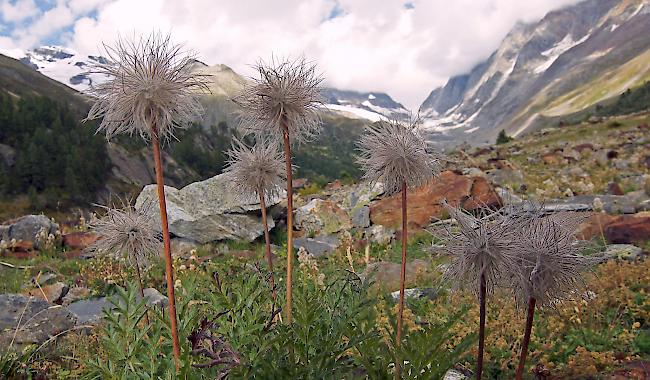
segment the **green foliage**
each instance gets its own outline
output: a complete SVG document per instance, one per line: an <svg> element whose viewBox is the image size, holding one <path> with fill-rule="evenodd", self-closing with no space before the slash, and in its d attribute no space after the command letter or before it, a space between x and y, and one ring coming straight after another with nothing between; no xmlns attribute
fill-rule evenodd
<svg viewBox="0 0 650 380"><path fill-rule="evenodd" d="M420 322L417 329L409 329L403 326L401 343L398 348L396 337L397 325L397 314L384 307L383 314L388 316L389 327L383 335L371 334L371 338L355 346L359 355L358 359L363 365L369 379L390 379L394 377L394 363L402 360L402 379L441 379L447 371L460 361L469 348L476 340L474 335L467 335L451 350L447 346L454 337L453 328L466 314L467 310L463 309L441 323Z"/></svg>
<svg viewBox="0 0 650 380"><path fill-rule="evenodd" d="M170 379L179 378L184 379L197 378L197 370L193 367L189 350L184 349L181 354L180 372L176 375L171 344L171 332L167 316L163 310L146 308L144 301L137 296L137 286L131 285L126 289L117 286L115 295L111 298L112 310L104 310L104 320L105 324L100 343L103 351L101 355L87 362L83 379ZM186 342L191 329L195 327L198 311L186 302L178 302L177 307L179 319L178 323L180 339ZM149 316L150 324L144 323L145 314Z"/></svg>
<svg viewBox="0 0 650 380"><path fill-rule="evenodd" d="M29 346L21 352L10 351L0 352L0 379L31 378L29 368L31 361L32 354L35 350L35 346Z"/></svg>
<svg viewBox="0 0 650 380"><path fill-rule="evenodd" d="M644 84L637 88L633 89L628 89L616 98L615 102L612 103L600 104L595 107L595 114L599 116L607 116L628 114L640 111L647 110L650 106L650 81L646 81Z"/></svg>
<svg viewBox="0 0 650 380"><path fill-rule="evenodd" d="M102 187L110 167L110 162L103 137L95 135L92 126L80 126L77 117L66 107L50 99L39 97L26 97L14 102L11 96L0 94L0 143L10 146L16 151L15 164L9 167L0 162L0 185L1 195L14 195L28 193L33 209L56 208L67 202L89 201L94 199L95 192Z"/></svg>
<svg viewBox="0 0 650 380"><path fill-rule="evenodd" d="M514 139L513 138L507 135L505 131L506 130L501 130L498 135L497 137L496 144L498 145L505 144L512 141Z"/></svg>

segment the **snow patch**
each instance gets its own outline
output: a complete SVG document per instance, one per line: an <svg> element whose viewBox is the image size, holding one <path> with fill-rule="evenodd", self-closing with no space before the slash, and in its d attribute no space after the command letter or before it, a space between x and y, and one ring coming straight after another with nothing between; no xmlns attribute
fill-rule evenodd
<svg viewBox="0 0 650 380"><path fill-rule="evenodd" d="M628 20L634 17L644 8L645 4L643 3L641 3L638 7L628 18Z"/></svg>
<svg viewBox="0 0 650 380"><path fill-rule="evenodd" d="M377 98L372 94L369 94L368 97L368 99L372 100Z"/></svg>
<svg viewBox="0 0 650 380"><path fill-rule="evenodd" d="M343 114L349 117L357 119L364 119L369 120L374 122L387 119L386 117L380 114L363 109L345 105L325 104L323 107Z"/></svg>
<svg viewBox="0 0 650 380"><path fill-rule="evenodd" d="M609 31L612 32L616 30L619 26L618 24L614 24L610 26Z"/></svg>
<svg viewBox="0 0 650 380"><path fill-rule="evenodd" d="M544 72L563 54L574 47L583 43L589 38L591 34L587 34L579 40L574 41L571 34L567 34L560 42L556 44L551 48L545 51L540 54L548 58L545 61L534 69L534 74L540 74Z"/></svg>
<svg viewBox="0 0 650 380"><path fill-rule="evenodd" d="M479 127L474 127L469 129L465 131L464 132L464 133L469 134L479 129Z"/></svg>

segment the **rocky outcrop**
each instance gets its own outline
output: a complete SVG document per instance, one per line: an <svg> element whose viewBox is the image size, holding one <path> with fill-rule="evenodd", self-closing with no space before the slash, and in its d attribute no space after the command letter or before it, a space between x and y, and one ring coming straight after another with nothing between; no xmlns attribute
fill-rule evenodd
<svg viewBox="0 0 650 380"><path fill-rule="evenodd" d="M642 212L632 215L618 215L596 214L580 226L578 236L584 239L603 238L609 243L616 244L623 244L642 243L650 239L650 213L646 212Z"/></svg>
<svg viewBox="0 0 650 380"><path fill-rule="evenodd" d="M348 214L333 201L318 199L314 199L307 204L299 208L295 212L295 225L296 229L316 234L331 234L352 228L352 223Z"/></svg>
<svg viewBox="0 0 650 380"><path fill-rule="evenodd" d="M369 264L361 276L365 279L373 281L375 285L387 291L394 291L399 289L400 279L401 265L397 263L385 261L382 261ZM406 286L410 286L415 285L415 280L420 276L426 276L430 272L431 266L429 262L420 259L416 259L407 263L406 274Z"/></svg>
<svg viewBox="0 0 650 380"><path fill-rule="evenodd" d="M459 205L469 211L483 206L492 207L500 207L501 199L484 177L465 176L451 171L445 171L428 183L416 189L408 191L407 197L408 205L408 220L411 227L419 228L427 225L434 219L441 219L446 215L441 203L445 200L453 205ZM401 228L401 195L397 194L370 204L370 218L373 223L395 228Z"/></svg>
<svg viewBox="0 0 650 380"><path fill-rule="evenodd" d="M77 322L76 317L66 309L60 306L51 304L45 301L22 295L12 294L1 294L0 299L0 351L10 347L20 349L31 344L41 344L52 337L74 327Z"/></svg>
<svg viewBox="0 0 650 380"><path fill-rule="evenodd" d="M226 174L221 174L203 181L193 183L181 189L165 186L170 233L177 237L181 237L201 244L225 239L253 241L264 233L259 213L260 207L256 200L244 201L229 187L229 182ZM141 207L145 201L154 201L154 217L159 224L160 219L159 215L156 185L146 185L138 197L136 203L136 208ZM272 206L280 202L281 197L277 197L268 201L267 206ZM274 222L270 217L269 221L269 228L274 227Z"/></svg>
<svg viewBox="0 0 650 380"><path fill-rule="evenodd" d="M42 239L39 235L45 238L49 235L56 235L59 230L59 226L47 217L43 215L28 215L17 219L8 224L0 225L0 239L8 242L13 240L20 241L31 242L34 248L38 249Z"/></svg>

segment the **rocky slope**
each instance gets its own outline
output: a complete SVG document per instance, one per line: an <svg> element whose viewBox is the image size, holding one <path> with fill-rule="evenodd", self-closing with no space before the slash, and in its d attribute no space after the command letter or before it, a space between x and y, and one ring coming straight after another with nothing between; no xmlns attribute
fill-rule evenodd
<svg viewBox="0 0 650 380"><path fill-rule="evenodd" d="M444 87L433 90L421 106L427 132L431 139L450 142L468 141L475 144L493 142L501 128L513 135L518 135L581 110L600 101L618 95L627 89L641 86L650 76L650 2L646 0L587 0L572 6L551 12L538 22L526 24L517 24L504 39L498 49L485 61L477 65L468 73L451 78Z"/></svg>

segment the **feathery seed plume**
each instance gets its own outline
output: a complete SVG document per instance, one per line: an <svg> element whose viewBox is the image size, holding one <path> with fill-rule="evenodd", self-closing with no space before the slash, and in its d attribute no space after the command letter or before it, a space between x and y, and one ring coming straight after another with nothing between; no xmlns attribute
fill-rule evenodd
<svg viewBox="0 0 650 380"><path fill-rule="evenodd" d="M402 188L402 184L406 183L407 187L412 188L426 183L433 175L437 175L441 169L440 156L427 151L426 141L417 133L418 119L407 124L396 120L382 121L368 128L366 133L360 138L359 145L360 155L357 161L365 173L364 178L372 183L383 181L385 194L389 195L399 192Z"/></svg>
<svg viewBox="0 0 650 380"><path fill-rule="evenodd" d="M316 66L307 62L302 58L294 61L273 59L268 63L260 61L256 64L255 68L259 75L251 81L233 101L242 108L239 117L240 123L239 128L245 133L266 138L271 137L282 142L283 130L282 122L286 123L292 140L298 143L310 141L319 132L321 127L320 110L323 100L321 96L321 86L322 79L316 72Z"/></svg>
<svg viewBox="0 0 650 380"><path fill-rule="evenodd" d="M108 81L91 85L91 93L97 98L89 112L86 121L103 117L97 132L104 131L108 140L116 135L124 133L131 135L137 134L146 140L151 139L152 126L156 128L159 140L168 140L174 136L174 129L185 128L201 114L202 108L197 96L208 89L205 76L195 73L195 57L183 53L180 45L173 44L169 37L154 33L146 37L131 41L119 38L114 47L105 45L108 62L97 62L90 72L108 76Z"/></svg>

